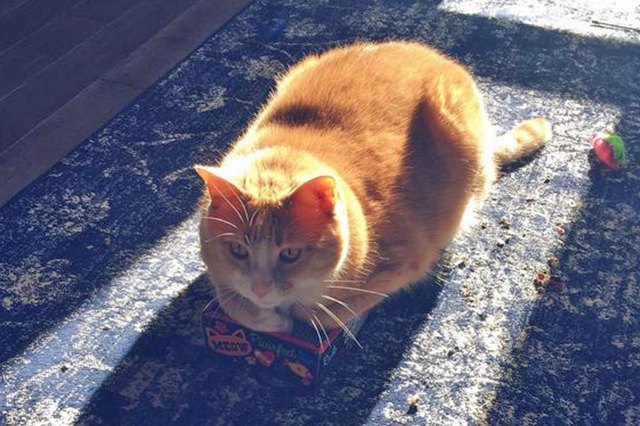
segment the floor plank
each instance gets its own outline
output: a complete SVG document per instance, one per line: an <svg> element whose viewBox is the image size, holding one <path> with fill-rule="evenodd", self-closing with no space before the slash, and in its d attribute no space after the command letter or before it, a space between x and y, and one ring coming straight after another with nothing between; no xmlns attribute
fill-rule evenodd
<svg viewBox="0 0 640 426"><path fill-rule="evenodd" d="M0 55L0 101L8 93L33 75L49 65L68 51L96 32L102 27L142 1L142 0L86 0L49 22L33 33L16 43Z"/></svg>
<svg viewBox="0 0 640 426"><path fill-rule="evenodd" d="M97 128L103 125L116 113L122 108L123 101L131 101L139 94L136 89L116 83L102 81L98 81L83 91L82 95L75 98L51 116L29 135L28 143L21 143L15 144L0 154L0 200L16 190L50 167L60 156L65 154L75 147L78 139L82 140L87 137ZM68 125L71 120L75 123L72 127Z"/></svg>
<svg viewBox="0 0 640 426"><path fill-rule="evenodd" d="M172 68L216 30L248 4L251 0L198 0L124 59L111 69L103 68L103 75L75 96L71 100L41 121L8 148L0 151L0 206L54 164L68 152L102 126L116 113ZM33 92L31 102L39 104L38 92ZM45 90L40 96L49 96ZM2 140L2 128L0 128L0 143Z"/></svg>
<svg viewBox="0 0 640 426"><path fill-rule="evenodd" d="M25 3L29 1L30 0L3 0L0 4L0 17L1 17L13 10L14 8L18 7L21 3Z"/></svg>
<svg viewBox="0 0 640 426"><path fill-rule="evenodd" d="M107 1L103 0L88 0L73 8L69 13L74 16L88 18L98 20L106 23L111 21L115 18L142 1L143 0L111 0Z"/></svg>
<svg viewBox="0 0 640 426"><path fill-rule="evenodd" d="M39 122L57 109L110 68L123 59L162 28L177 15L192 4L194 0L176 0L163 2L144 2L133 8L80 45L0 101L0 115L5 122L0 131L0 151L6 149Z"/></svg>
<svg viewBox="0 0 640 426"><path fill-rule="evenodd" d="M0 100L21 84L87 38L99 30L104 24L95 20L72 16L64 16L46 25L6 50L0 57Z"/></svg>
<svg viewBox="0 0 640 426"><path fill-rule="evenodd" d="M49 22L56 16L83 0L31 0L16 7L0 18L0 52L2 52L14 44Z"/></svg>

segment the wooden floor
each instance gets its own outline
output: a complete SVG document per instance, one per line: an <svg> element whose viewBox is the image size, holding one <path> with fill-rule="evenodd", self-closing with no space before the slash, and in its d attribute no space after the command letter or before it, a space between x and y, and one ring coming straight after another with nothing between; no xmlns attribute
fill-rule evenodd
<svg viewBox="0 0 640 426"><path fill-rule="evenodd" d="M249 0L3 0L0 4L0 206L7 201L105 123L149 86L179 62L216 30L244 7Z"/></svg>

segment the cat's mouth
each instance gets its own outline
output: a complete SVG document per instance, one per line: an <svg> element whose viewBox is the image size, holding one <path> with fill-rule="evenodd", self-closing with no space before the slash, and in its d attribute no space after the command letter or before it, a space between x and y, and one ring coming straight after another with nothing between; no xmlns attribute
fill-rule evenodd
<svg viewBox="0 0 640 426"><path fill-rule="evenodd" d="M278 308L283 306L287 306L291 304L288 300L291 299L290 294L292 293L291 288L290 290L276 294L272 294L264 298L259 298L248 292L248 294L240 294L246 299L247 299L256 306L262 309L269 309Z"/></svg>

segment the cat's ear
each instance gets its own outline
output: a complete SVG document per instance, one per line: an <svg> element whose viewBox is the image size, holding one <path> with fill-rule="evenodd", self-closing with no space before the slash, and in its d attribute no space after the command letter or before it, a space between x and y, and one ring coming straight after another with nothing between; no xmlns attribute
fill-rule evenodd
<svg viewBox="0 0 640 426"><path fill-rule="evenodd" d="M194 168L198 175L202 178L208 189L211 200L211 208L215 209L227 207L231 207L236 208L241 207L241 203L240 199L242 194L240 190L232 183L219 175L221 174L215 169L217 168L196 165Z"/></svg>
<svg viewBox="0 0 640 426"><path fill-rule="evenodd" d="M237 338L243 341L246 341L247 339L245 334L243 330L241 329L239 329L232 333L232 336Z"/></svg>
<svg viewBox="0 0 640 426"><path fill-rule="evenodd" d="M290 197L292 207L303 209L309 213L315 215L320 214L328 217L332 217L334 213L336 202L336 184L335 179L329 176L321 176L310 180L296 188Z"/></svg>
<svg viewBox="0 0 640 426"><path fill-rule="evenodd" d="M285 239L293 241L311 241L315 240L321 236L329 223L333 220L336 203L336 182L332 177L326 176L322 176L311 180L299 186L290 196L287 221L292 225L287 227L287 232Z"/></svg>

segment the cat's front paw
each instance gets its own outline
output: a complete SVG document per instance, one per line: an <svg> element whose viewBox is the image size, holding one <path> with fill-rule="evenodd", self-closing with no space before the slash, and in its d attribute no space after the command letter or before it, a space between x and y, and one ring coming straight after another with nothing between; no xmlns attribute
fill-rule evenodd
<svg viewBox="0 0 640 426"><path fill-rule="evenodd" d="M275 332L290 333L293 329L293 322L292 318L284 315L273 310L261 310L259 317L259 326L261 329L257 331L270 332Z"/></svg>
<svg viewBox="0 0 640 426"><path fill-rule="evenodd" d="M238 321L244 325L254 330L262 332L275 332L290 333L293 328L293 319L278 312L274 309L260 309L258 315L251 318L237 318Z"/></svg>

